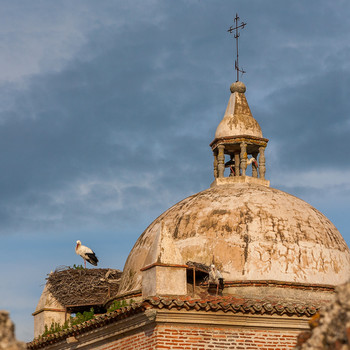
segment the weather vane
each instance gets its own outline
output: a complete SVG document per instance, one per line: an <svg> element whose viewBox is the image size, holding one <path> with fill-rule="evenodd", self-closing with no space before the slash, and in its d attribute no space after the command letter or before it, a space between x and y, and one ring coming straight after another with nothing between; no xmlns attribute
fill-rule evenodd
<svg viewBox="0 0 350 350"><path fill-rule="evenodd" d="M236 40L236 52L235 69L237 72L237 80L235 81L239 81L239 73L245 74L244 73L246 72L244 70L239 68L239 58L238 39L240 35L240 34L238 31L239 28L244 28L247 23L242 22L240 23L242 24L238 25L239 18L237 13L236 12L236 16L234 19L234 25L229 28L228 31L229 32L231 33L235 31L234 37Z"/></svg>

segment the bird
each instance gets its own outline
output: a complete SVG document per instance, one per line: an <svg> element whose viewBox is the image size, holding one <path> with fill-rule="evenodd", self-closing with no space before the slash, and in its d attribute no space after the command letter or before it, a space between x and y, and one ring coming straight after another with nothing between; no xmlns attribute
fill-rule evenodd
<svg viewBox="0 0 350 350"><path fill-rule="evenodd" d="M232 158L232 157L231 155L231 159L225 163L225 168L229 167L230 169L230 175L228 176L235 176L235 169L234 171L235 162Z"/></svg>
<svg viewBox="0 0 350 350"><path fill-rule="evenodd" d="M95 266L97 266L98 261L99 261L94 252L89 248L83 245L82 245L80 240L77 240L75 250L76 254L81 256L84 260L84 266L86 269L86 261Z"/></svg>
<svg viewBox="0 0 350 350"><path fill-rule="evenodd" d="M247 160L247 165L251 165L249 164L254 163L255 166L258 167L258 164L255 158L253 157Z"/></svg>
<svg viewBox="0 0 350 350"><path fill-rule="evenodd" d="M222 290L224 287L224 279L221 273L216 267L214 264L211 264L209 274L209 283L211 283L216 284L217 288L216 289L216 293L218 296L219 286Z"/></svg>

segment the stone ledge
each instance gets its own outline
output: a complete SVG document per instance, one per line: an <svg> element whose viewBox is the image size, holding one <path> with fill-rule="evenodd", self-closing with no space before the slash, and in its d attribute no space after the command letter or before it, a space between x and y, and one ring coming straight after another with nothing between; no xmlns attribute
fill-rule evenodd
<svg viewBox="0 0 350 350"><path fill-rule="evenodd" d="M214 187L224 185L239 183L248 183L260 185L268 187L270 187L270 182L271 181L258 178L247 176L230 176L232 177L227 177L217 178L211 183L210 188Z"/></svg>

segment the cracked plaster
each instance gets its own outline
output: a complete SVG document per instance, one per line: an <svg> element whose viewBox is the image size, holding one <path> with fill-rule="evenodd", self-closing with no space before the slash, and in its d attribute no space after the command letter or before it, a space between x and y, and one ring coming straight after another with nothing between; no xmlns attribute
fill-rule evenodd
<svg viewBox="0 0 350 350"><path fill-rule="evenodd" d="M194 261L210 265L213 261L221 271L226 281L243 280L271 280L304 283L337 285L345 282L348 278L350 270L350 252L343 238L333 224L322 214L304 201L279 190L258 185L245 183L219 186L204 191L189 197L173 206L156 219L144 232L137 241L126 262L121 282L120 293L130 292L141 288L141 268L145 266L145 262L153 243L159 234L159 225L166 227L167 239L163 240L164 244L172 240L171 245L176 246L176 262L184 264L188 261Z"/></svg>

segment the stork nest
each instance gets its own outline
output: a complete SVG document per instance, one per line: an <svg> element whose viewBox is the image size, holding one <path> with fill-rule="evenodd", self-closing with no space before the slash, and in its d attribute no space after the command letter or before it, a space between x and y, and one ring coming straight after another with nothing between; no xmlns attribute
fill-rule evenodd
<svg viewBox="0 0 350 350"><path fill-rule="evenodd" d="M66 307L70 306L95 305L101 305L110 297L117 294L119 287L120 279L122 272L116 269L105 269L101 268L93 269L77 269L69 267L60 267L50 274L47 280L47 286L48 290L62 306Z"/></svg>

